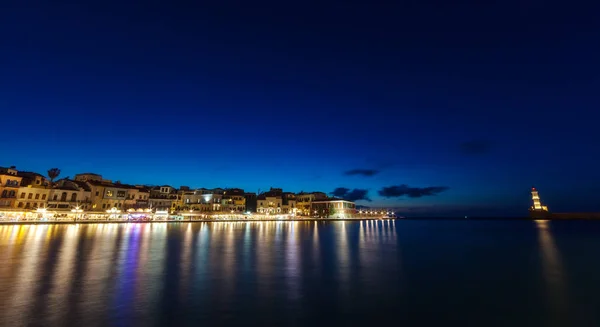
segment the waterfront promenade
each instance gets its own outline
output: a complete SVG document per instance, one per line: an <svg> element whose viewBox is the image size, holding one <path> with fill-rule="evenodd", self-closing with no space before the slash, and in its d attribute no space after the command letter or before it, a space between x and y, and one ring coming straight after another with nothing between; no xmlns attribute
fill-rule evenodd
<svg viewBox="0 0 600 327"><path fill-rule="evenodd" d="M29 224L33 225L54 224L106 224L115 223L119 224L136 223L173 223L196 222L279 222L302 221L354 221L390 219L393 218L373 217L359 217L337 218L299 217L282 219L272 218L249 218L245 219L239 218L219 218L181 219L158 219L150 220L128 219L96 219L68 219L46 220L28 220L24 219L6 220L0 220L0 225L20 225Z"/></svg>

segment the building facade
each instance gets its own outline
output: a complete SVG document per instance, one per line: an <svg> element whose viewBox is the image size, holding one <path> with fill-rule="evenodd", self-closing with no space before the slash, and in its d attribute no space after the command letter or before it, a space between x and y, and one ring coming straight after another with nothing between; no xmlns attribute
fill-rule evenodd
<svg viewBox="0 0 600 327"><path fill-rule="evenodd" d="M296 195L293 193L288 192L284 192L282 195L282 213L285 214L289 214L296 215L298 210L297 208L297 204Z"/></svg>
<svg viewBox="0 0 600 327"><path fill-rule="evenodd" d="M192 192L186 192L183 196L183 210L189 210L205 212L218 212L222 211L223 195L213 190L203 189L199 189Z"/></svg>
<svg viewBox="0 0 600 327"><path fill-rule="evenodd" d="M262 214L283 214L283 203L282 192L278 189L272 189L268 192L263 193L257 196L257 213Z"/></svg>
<svg viewBox="0 0 600 327"><path fill-rule="evenodd" d="M167 185L159 186L150 188L150 193L149 204L150 208L159 211L172 211L177 205L178 199L178 194L176 189L172 187Z"/></svg>
<svg viewBox="0 0 600 327"><path fill-rule="evenodd" d="M225 212L235 212L240 213L245 212L246 208L246 202L244 190L235 188L236 189L228 189L223 191L223 195L221 204L222 204L221 210Z"/></svg>
<svg viewBox="0 0 600 327"><path fill-rule="evenodd" d="M127 193L123 208L125 210L131 210L129 209L137 210L148 209L150 206L149 197L150 199L150 190L146 188L142 187L135 186L129 185L123 186L127 188Z"/></svg>
<svg viewBox="0 0 600 327"><path fill-rule="evenodd" d="M50 210L65 211L69 211L73 209L90 210L92 209L91 193L91 189L87 183L68 179L62 179L55 182L54 188L50 189L47 205L46 207Z"/></svg>
<svg viewBox="0 0 600 327"><path fill-rule="evenodd" d="M312 216L313 214L311 211L312 202L316 201L320 201L327 200L327 194L320 192L313 192L309 193L301 192L296 195L297 205L297 214L303 216Z"/></svg>
<svg viewBox="0 0 600 327"><path fill-rule="evenodd" d="M18 176L18 172L15 166L12 166L8 168L0 167L0 207L5 208L14 208L17 201L17 195L22 181L22 177Z"/></svg>
<svg viewBox="0 0 600 327"><path fill-rule="evenodd" d="M323 218L337 218L335 219L351 218L356 215L356 206L353 202L340 199L329 199L327 200L313 201L311 206L311 210L314 215Z"/></svg>
<svg viewBox="0 0 600 327"><path fill-rule="evenodd" d="M254 213L257 212L257 194L255 193L250 192L244 194L246 212Z"/></svg>
<svg viewBox="0 0 600 327"><path fill-rule="evenodd" d="M37 187L31 184L29 185L20 187L14 205L15 208L30 209L44 208L47 207L48 200L50 195L51 189L44 187Z"/></svg>

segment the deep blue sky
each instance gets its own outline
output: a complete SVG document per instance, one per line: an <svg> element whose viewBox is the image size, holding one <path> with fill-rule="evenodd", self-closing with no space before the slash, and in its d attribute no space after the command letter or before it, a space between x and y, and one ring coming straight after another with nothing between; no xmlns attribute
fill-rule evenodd
<svg viewBox="0 0 600 327"><path fill-rule="evenodd" d="M0 101L3 140L0 165L44 172L51 167L61 167L65 176L88 170L122 182L182 185L197 187L241 187L251 192L273 186L292 191L331 191L339 187L368 190L369 204L397 206L434 214L527 214L530 185L538 186L543 200L554 210L600 210L600 154L598 124L600 116L600 28L596 15L599 9L576 4L529 0L485 4L475 0L454 4L449 1L272 1L211 1L206 3L167 1L105 1L74 5L55 1L14 1L1 8ZM403 185L416 189L395 188L397 197L382 197L378 192L384 187ZM344 174L354 169L375 170L371 176ZM408 197L404 192L424 196Z"/></svg>

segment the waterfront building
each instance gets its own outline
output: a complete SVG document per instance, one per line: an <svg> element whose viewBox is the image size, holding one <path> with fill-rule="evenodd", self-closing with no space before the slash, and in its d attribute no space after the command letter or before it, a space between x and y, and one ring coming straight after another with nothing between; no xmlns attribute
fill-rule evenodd
<svg viewBox="0 0 600 327"><path fill-rule="evenodd" d="M600 212L550 212L547 206L543 205L540 198L538 191L534 186L531 190L532 200L532 205L529 210L531 218L536 219L595 219L593 220L600 219Z"/></svg>
<svg viewBox="0 0 600 327"><path fill-rule="evenodd" d="M281 189L275 189L271 188L271 190L267 192L262 193L257 196L257 213L262 214L281 214L282 212L283 201L282 197L282 193Z"/></svg>
<svg viewBox="0 0 600 327"><path fill-rule="evenodd" d="M185 194L192 193L194 192L187 186L180 186L180 187L176 192L176 199L172 202L171 207L172 212L183 210L184 206L184 198Z"/></svg>
<svg viewBox="0 0 600 327"><path fill-rule="evenodd" d="M12 166L7 168L3 167L0 167L0 207L5 208L14 208L17 198L17 194L21 185L22 177L18 175L18 171L15 166Z"/></svg>
<svg viewBox="0 0 600 327"><path fill-rule="evenodd" d="M533 205L530 209L530 213L532 218L547 218L549 215L549 211L547 206L542 205L539 195L539 193L535 187L532 187L531 192Z"/></svg>
<svg viewBox="0 0 600 327"><path fill-rule="evenodd" d="M223 191L223 195L221 205L222 203L221 211L228 212L245 212L246 206L246 200L244 194L244 190L237 188L229 189Z"/></svg>
<svg viewBox="0 0 600 327"><path fill-rule="evenodd" d="M17 175L22 177L21 185L18 192L14 205L15 208L32 209L47 207L47 202L49 198L51 189L50 188L48 182L45 177L40 174L31 172L18 172Z"/></svg>
<svg viewBox="0 0 600 327"><path fill-rule="evenodd" d="M89 186L91 193L91 211L105 211L110 210L117 211L125 209L125 202L128 196L129 185L122 184L118 181L114 183L110 180L103 179L102 175L91 173L83 173L75 175L75 182L84 182Z"/></svg>
<svg viewBox="0 0 600 327"><path fill-rule="evenodd" d="M131 209L135 210L148 209L149 207L150 190L142 186L121 185L124 187L127 187L127 196L124 202L124 210L128 210Z"/></svg>
<svg viewBox="0 0 600 327"><path fill-rule="evenodd" d="M297 211L297 203L296 196L294 193L288 192L284 192L282 195L282 213L285 214L289 214L296 215Z"/></svg>
<svg viewBox="0 0 600 327"><path fill-rule="evenodd" d="M217 191L202 188L196 190L192 192L185 192L183 195L183 210L191 210L205 212L216 212L222 210L223 194L219 193L220 189L215 190Z"/></svg>
<svg viewBox="0 0 600 327"><path fill-rule="evenodd" d="M150 192L149 203L150 208L157 211L172 211L175 206L176 208L177 200L178 196L177 191L174 187L167 185L163 185L161 186L157 186L150 188Z"/></svg>
<svg viewBox="0 0 600 327"><path fill-rule="evenodd" d="M21 177L22 177L21 186L27 186L31 185L34 187L44 187L48 188L50 186L49 183L48 179L44 176L38 173L32 172L22 171L20 171L16 174Z"/></svg>
<svg viewBox="0 0 600 327"><path fill-rule="evenodd" d="M312 216L311 207L313 201L323 200L327 200L327 195L322 192L313 192L309 193L301 192L296 195L297 205L297 214L304 216Z"/></svg>
<svg viewBox="0 0 600 327"><path fill-rule="evenodd" d="M46 206L49 210L56 211L69 211L73 209L90 210L92 209L92 203L91 199L92 195L92 191L89 185L85 182L67 179L66 178L56 181L54 187L49 190L49 197Z"/></svg>
<svg viewBox="0 0 600 327"><path fill-rule="evenodd" d="M113 183L109 180L104 180L100 181L94 180L88 180L87 184L91 186L93 194L94 204L93 203L95 211L103 211L110 210L114 208L117 210L123 210L125 206L125 202L127 198L128 189L128 185L121 185L120 182Z"/></svg>
<svg viewBox="0 0 600 327"><path fill-rule="evenodd" d="M326 218L350 218L355 216L356 212L356 206L353 202L341 199L331 198L331 199L315 201L312 202L311 207L312 213L319 217Z"/></svg>
<svg viewBox="0 0 600 327"><path fill-rule="evenodd" d="M249 192L244 194L246 212L255 213L257 210L257 194L255 193Z"/></svg>

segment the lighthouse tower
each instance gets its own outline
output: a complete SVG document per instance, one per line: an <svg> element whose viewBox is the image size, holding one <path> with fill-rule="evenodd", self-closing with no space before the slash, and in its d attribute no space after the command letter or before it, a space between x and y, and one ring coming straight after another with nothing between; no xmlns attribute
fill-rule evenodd
<svg viewBox="0 0 600 327"><path fill-rule="evenodd" d="M547 217L548 211L548 210L547 206L543 206L541 203L538 191L535 187L532 187L531 193L532 195L533 206L530 209L531 214L533 218L542 218Z"/></svg>

